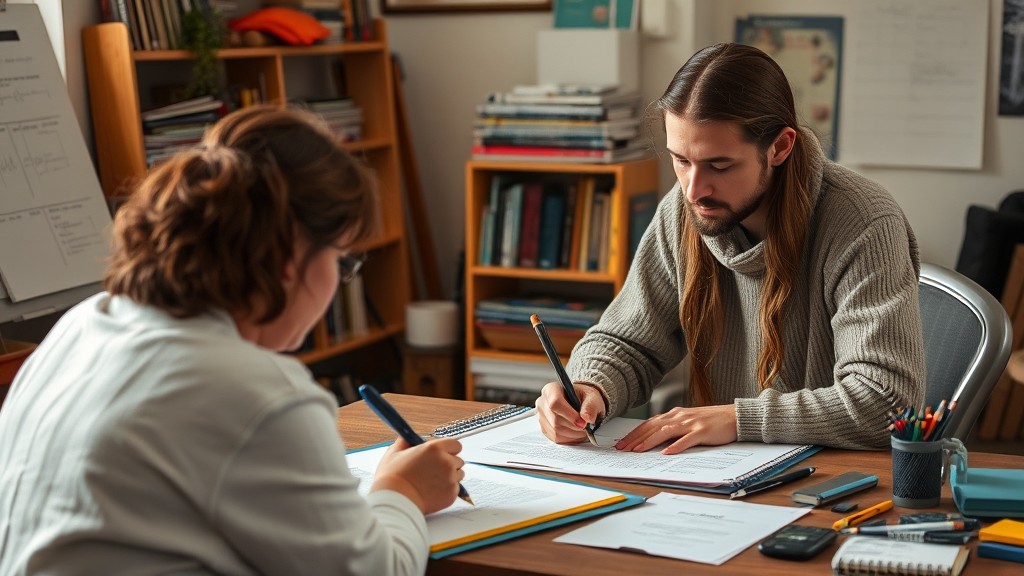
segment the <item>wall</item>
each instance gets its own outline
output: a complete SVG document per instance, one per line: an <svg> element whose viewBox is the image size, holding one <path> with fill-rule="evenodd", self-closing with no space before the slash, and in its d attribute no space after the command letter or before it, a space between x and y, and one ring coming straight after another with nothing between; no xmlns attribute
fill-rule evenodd
<svg viewBox="0 0 1024 576"><path fill-rule="evenodd" d="M447 291L453 284L454 260L463 243L464 162L469 156L473 108L489 91L504 90L517 83L530 82L534 72L534 41L537 30L550 27L550 14L505 12L482 15L386 15L392 47L402 57L408 76L406 86L416 150L424 189L430 198L430 219ZM1024 187L1024 164L1018 157L1024 146L1024 118L997 117L997 92L1002 0L990 0L990 47L983 169L979 171L851 167L886 186L904 208L918 236L923 260L954 267L963 233L963 221L967 206L973 203L994 206L1008 191ZM657 98L680 65L698 48L716 41L731 40L734 18L747 12L834 15L843 13L844 1L834 0L667 0L670 37L643 40L642 91L646 102ZM666 158L662 161L662 182L665 189L673 180Z"/></svg>
<svg viewBox="0 0 1024 576"><path fill-rule="evenodd" d="M475 14L386 15L392 49L401 57L406 75L404 86L419 167L446 296L454 293L457 257L464 240L464 165L469 156L474 108L490 91L506 90L518 83L533 83L535 71L535 38L538 30L550 28L550 12L495 12ZM1024 164L1018 157L1024 146L1024 118L996 117L996 106L1002 0L989 0L991 16L984 163L981 171L904 169L852 166L857 170L885 185L902 205L918 235L924 260L953 267L961 243L965 209L972 203L994 206L1010 190L1024 187ZM841 14L845 3L840 0L698 0L666 0L669 37L644 40L642 47L642 94L647 102L658 97L678 67L699 47L715 41L731 39L733 18L754 9L758 13ZM91 145L79 29L98 20L97 2L63 0L69 90L88 141ZM667 188L673 179L666 159L662 162L662 188ZM371 0L374 12L379 9L376 0Z"/></svg>

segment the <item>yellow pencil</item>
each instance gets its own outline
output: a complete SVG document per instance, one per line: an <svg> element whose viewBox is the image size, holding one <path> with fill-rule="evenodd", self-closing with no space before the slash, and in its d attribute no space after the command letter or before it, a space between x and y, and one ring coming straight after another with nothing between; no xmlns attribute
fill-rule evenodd
<svg viewBox="0 0 1024 576"><path fill-rule="evenodd" d="M833 525L833 529L837 531L848 527L855 526L873 517L883 513L893 508L893 504L892 500L887 500L846 517L836 521Z"/></svg>

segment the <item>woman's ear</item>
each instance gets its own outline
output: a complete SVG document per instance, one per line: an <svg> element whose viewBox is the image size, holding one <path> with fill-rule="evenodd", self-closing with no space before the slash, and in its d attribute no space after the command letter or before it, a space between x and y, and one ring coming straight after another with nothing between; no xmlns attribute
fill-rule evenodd
<svg viewBox="0 0 1024 576"><path fill-rule="evenodd" d="M792 151L797 137L796 131L792 128L787 126L782 129L768 150L768 161L771 166L778 166L786 160Z"/></svg>

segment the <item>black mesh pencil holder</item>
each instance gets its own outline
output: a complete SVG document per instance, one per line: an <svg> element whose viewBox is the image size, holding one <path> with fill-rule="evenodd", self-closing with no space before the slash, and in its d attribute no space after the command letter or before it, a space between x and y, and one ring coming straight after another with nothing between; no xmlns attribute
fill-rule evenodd
<svg viewBox="0 0 1024 576"><path fill-rule="evenodd" d="M947 439L932 441L906 441L893 437L891 441L892 451L892 473L893 503L898 506L912 508L925 508L938 506L941 498L941 487L947 477L950 457L950 453L965 451L962 443L956 439Z"/></svg>

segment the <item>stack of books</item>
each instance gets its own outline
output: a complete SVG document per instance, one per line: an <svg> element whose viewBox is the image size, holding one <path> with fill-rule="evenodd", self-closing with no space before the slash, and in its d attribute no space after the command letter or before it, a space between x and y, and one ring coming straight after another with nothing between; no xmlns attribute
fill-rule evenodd
<svg viewBox="0 0 1024 576"><path fill-rule="evenodd" d="M1007 518L994 523L981 529L979 533L979 544L977 550L979 556L1024 563L1024 522Z"/></svg>
<svg viewBox="0 0 1024 576"><path fill-rule="evenodd" d="M323 44L330 44L341 43L344 39L344 20L342 8L342 0L262 0L263 7L285 7L301 11L311 16L330 31L330 35L319 42Z"/></svg>
<svg viewBox="0 0 1024 576"><path fill-rule="evenodd" d="M649 154L649 144L640 137L640 97L636 93L619 91L614 85L526 85L514 87L512 91L489 94L486 102L477 106L472 153L474 159L510 161L599 163L611 163L639 159Z"/></svg>
<svg viewBox="0 0 1024 576"><path fill-rule="evenodd" d="M535 313L541 317L559 354L567 355L590 327L597 323L608 303L597 301L580 301L548 297L509 297L480 300L475 308L475 323L487 344L496 349L509 351L536 352L543 350L530 321L530 316Z"/></svg>
<svg viewBox="0 0 1024 576"><path fill-rule="evenodd" d="M357 107L351 98L347 97L316 100L306 100L297 104L320 116L335 134L339 141L346 142L356 141L362 139L363 115L361 108Z"/></svg>
<svg viewBox="0 0 1024 576"><path fill-rule="evenodd" d="M145 147L147 167L150 167L182 150L192 147L199 142L206 127L215 122L227 112L224 102L211 96L203 96L152 109L141 114L144 133L143 139Z"/></svg>

